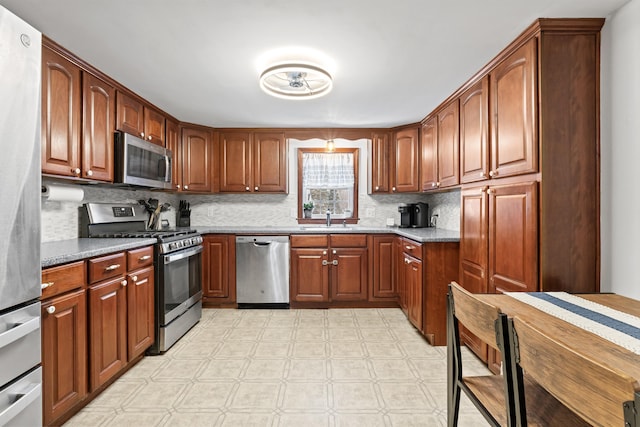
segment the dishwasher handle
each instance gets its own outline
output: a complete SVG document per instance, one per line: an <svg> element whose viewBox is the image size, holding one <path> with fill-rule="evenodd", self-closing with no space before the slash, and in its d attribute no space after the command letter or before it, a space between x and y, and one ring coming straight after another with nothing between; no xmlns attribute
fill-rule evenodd
<svg viewBox="0 0 640 427"><path fill-rule="evenodd" d="M257 247L266 247L270 246L273 242L269 242L271 241L267 242L253 242L253 245Z"/></svg>

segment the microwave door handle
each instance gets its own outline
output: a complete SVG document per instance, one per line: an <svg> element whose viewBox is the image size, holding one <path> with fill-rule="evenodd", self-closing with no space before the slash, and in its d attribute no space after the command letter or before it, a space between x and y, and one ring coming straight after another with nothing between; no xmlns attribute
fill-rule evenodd
<svg viewBox="0 0 640 427"><path fill-rule="evenodd" d="M171 182L171 179L169 179L170 169L171 167L169 159L170 159L168 155L164 154L165 160L165 182Z"/></svg>

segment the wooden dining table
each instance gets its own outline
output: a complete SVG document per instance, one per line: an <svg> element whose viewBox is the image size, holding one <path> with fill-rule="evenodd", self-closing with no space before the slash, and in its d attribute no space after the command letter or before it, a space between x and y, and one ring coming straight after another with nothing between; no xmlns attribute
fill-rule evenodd
<svg viewBox="0 0 640 427"><path fill-rule="evenodd" d="M640 356L608 340L545 312L505 294L475 294L479 299L497 307L504 313L511 317L518 317L542 329L546 334L563 343L577 352L585 355L606 365L620 370L640 382ZM602 293L578 294L575 295L585 299L640 318L640 301L616 294Z"/></svg>

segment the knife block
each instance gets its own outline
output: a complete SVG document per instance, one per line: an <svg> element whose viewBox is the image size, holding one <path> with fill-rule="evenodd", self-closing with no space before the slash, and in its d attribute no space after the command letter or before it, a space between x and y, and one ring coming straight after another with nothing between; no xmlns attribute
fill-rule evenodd
<svg viewBox="0 0 640 427"><path fill-rule="evenodd" d="M177 227L190 227L190 217L186 216L180 216L180 214L178 214L177 221Z"/></svg>

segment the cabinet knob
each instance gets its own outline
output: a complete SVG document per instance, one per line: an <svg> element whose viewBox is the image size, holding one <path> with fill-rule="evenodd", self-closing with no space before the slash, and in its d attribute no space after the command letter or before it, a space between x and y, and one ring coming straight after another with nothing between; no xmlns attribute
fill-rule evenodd
<svg viewBox="0 0 640 427"><path fill-rule="evenodd" d="M436 187L436 183L434 182L430 185L433 187L431 188Z"/></svg>
<svg viewBox="0 0 640 427"><path fill-rule="evenodd" d="M132 278L133 282L137 282L138 279L137 276L133 275L135 276L132 276Z"/></svg>
<svg viewBox="0 0 640 427"><path fill-rule="evenodd" d="M81 171L81 169L80 168L76 168L71 170L72 172L73 173L77 175L80 175Z"/></svg>
<svg viewBox="0 0 640 427"><path fill-rule="evenodd" d="M377 192L379 190L379 186L376 186L375 189Z"/></svg>
<svg viewBox="0 0 640 427"><path fill-rule="evenodd" d="M482 172L479 174L481 178L485 178L486 176L487 175L483 172Z"/></svg>
<svg viewBox="0 0 640 427"><path fill-rule="evenodd" d="M322 264L323 266L327 266L328 265L328 261L326 260L322 260Z"/></svg>
<svg viewBox="0 0 640 427"><path fill-rule="evenodd" d="M498 174L493 171L490 171L489 174L490 177L492 177Z"/></svg>
<svg viewBox="0 0 640 427"><path fill-rule="evenodd" d="M122 280L121 283L122 286L125 287L126 287L128 283L127 280Z"/></svg>
<svg viewBox="0 0 640 427"><path fill-rule="evenodd" d="M392 191L396 192L394 191L396 191L396 187L392 187Z"/></svg>
<svg viewBox="0 0 640 427"><path fill-rule="evenodd" d="M438 187L442 184L440 182L436 182L436 187Z"/></svg>
<svg viewBox="0 0 640 427"><path fill-rule="evenodd" d="M150 141L152 140L152 136L150 135L146 138Z"/></svg>
<svg viewBox="0 0 640 427"><path fill-rule="evenodd" d="M250 191L250 187L246 186L245 189L245 191Z"/></svg>
<svg viewBox="0 0 640 427"><path fill-rule="evenodd" d="M333 260L332 263L334 265L338 265L338 260Z"/></svg>
<svg viewBox="0 0 640 427"><path fill-rule="evenodd" d="M43 290L53 286L54 284L54 282L49 282L45 283L42 283L41 285L41 289Z"/></svg>
<svg viewBox="0 0 640 427"><path fill-rule="evenodd" d="M492 192L492 190L491 189L487 189L487 194L491 194Z"/></svg>
<svg viewBox="0 0 640 427"><path fill-rule="evenodd" d="M412 261L406 258L404 259L406 260L404 260L406 264L410 264L411 262Z"/></svg>
<svg viewBox="0 0 640 427"><path fill-rule="evenodd" d="M327 251L325 251L327 250L323 251L323 255L327 255Z"/></svg>
<svg viewBox="0 0 640 427"><path fill-rule="evenodd" d="M47 310L47 313L51 314L55 313L56 309L54 305L47 307L46 312Z"/></svg>
<svg viewBox="0 0 640 427"><path fill-rule="evenodd" d="M259 187L257 185L255 188L254 186L254 191L259 191Z"/></svg>
<svg viewBox="0 0 640 427"><path fill-rule="evenodd" d="M141 138L144 138L145 136L144 132L141 132L140 134Z"/></svg>
<svg viewBox="0 0 640 427"><path fill-rule="evenodd" d="M332 251L333 254L337 254L337 251L335 250Z"/></svg>
<svg viewBox="0 0 640 427"><path fill-rule="evenodd" d="M88 170L87 172L87 176L91 176L93 175L93 171L92 170Z"/></svg>
<svg viewBox="0 0 640 427"><path fill-rule="evenodd" d="M177 184L176 187L178 189L182 188L181 187L181 185Z"/></svg>
<svg viewBox="0 0 640 427"><path fill-rule="evenodd" d="M184 185L184 189L187 190L188 190L189 186L188 188L188 185Z"/></svg>

